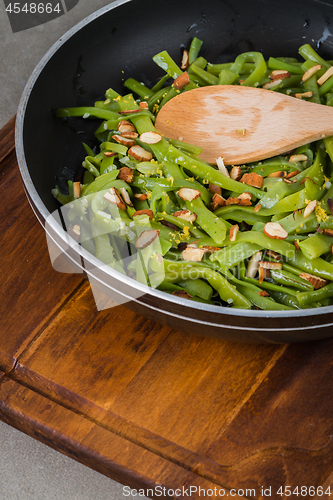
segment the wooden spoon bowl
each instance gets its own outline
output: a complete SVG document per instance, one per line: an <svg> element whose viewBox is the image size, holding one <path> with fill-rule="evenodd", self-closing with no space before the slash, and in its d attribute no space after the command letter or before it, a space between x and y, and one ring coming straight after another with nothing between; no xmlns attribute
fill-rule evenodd
<svg viewBox="0 0 333 500"><path fill-rule="evenodd" d="M333 135L333 108L316 104L269 90L242 86L224 85L202 87L181 93L163 106L156 118L156 129L167 138L180 140L201 147L202 151L200 158L214 164L218 157L223 157L225 165L237 165L257 161L287 152L302 145Z"/></svg>

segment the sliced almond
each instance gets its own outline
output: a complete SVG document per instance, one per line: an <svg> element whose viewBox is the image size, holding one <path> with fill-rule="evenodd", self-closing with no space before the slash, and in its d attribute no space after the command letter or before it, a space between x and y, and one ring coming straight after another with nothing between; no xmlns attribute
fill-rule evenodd
<svg viewBox="0 0 333 500"><path fill-rule="evenodd" d="M179 229L176 225L164 220L160 220L160 223L167 227L173 231L177 231Z"/></svg>
<svg viewBox="0 0 333 500"><path fill-rule="evenodd" d="M306 98L311 98L313 96L313 92L311 91L307 91L309 92L299 93L294 94L294 98L295 97L299 99Z"/></svg>
<svg viewBox="0 0 333 500"><path fill-rule="evenodd" d="M131 114L141 112L141 108L134 108L136 109L126 110L121 110L117 112L120 114L126 115Z"/></svg>
<svg viewBox="0 0 333 500"><path fill-rule="evenodd" d="M232 242L236 241L236 238L239 231L239 227L238 224L237 224L230 227L230 232L229 237Z"/></svg>
<svg viewBox="0 0 333 500"><path fill-rule="evenodd" d="M258 295L264 297L270 297L269 293L267 291L263 290L262 289L259 293L258 291Z"/></svg>
<svg viewBox="0 0 333 500"><path fill-rule="evenodd" d="M261 204L257 204L254 208L254 212L256 213L260 211L262 207Z"/></svg>
<svg viewBox="0 0 333 500"><path fill-rule="evenodd" d="M127 191L123 186L121 189L120 187L120 192L123 199L125 203L129 206L133 206L132 202L129 195Z"/></svg>
<svg viewBox="0 0 333 500"><path fill-rule="evenodd" d="M145 248L151 244L159 235L160 231L155 229L149 229L151 230L143 231L138 238L135 243L136 248L141 249Z"/></svg>
<svg viewBox="0 0 333 500"><path fill-rule="evenodd" d="M333 237L333 230L331 229L326 228L326 229L323 230L323 233L328 236Z"/></svg>
<svg viewBox="0 0 333 500"><path fill-rule="evenodd" d="M295 245L296 250L300 250L300 246L298 240L294 240L293 243L294 247Z"/></svg>
<svg viewBox="0 0 333 500"><path fill-rule="evenodd" d="M122 198L121 197L119 192L117 188L113 187L111 187L109 191L104 194L103 198L109 202L109 203L117 205L117 207L123 210L126 210L126 206Z"/></svg>
<svg viewBox="0 0 333 500"><path fill-rule="evenodd" d="M220 205L217 203L212 202L211 204L210 202L209 208L212 212L213 210L213 212L219 208L220 208Z"/></svg>
<svg viewBox="0 0 333 500"><path fill-rule="evenodd" d="M237 166L233 166L230 172L230 177L234 180L239 181L239 180L241 177L241 167Z"/></svg>
<svg viewBox="0 0 333 500"><path fill-rule="evenodd" d="M81 185L79 181L75 182L73 182L73 195L75 199L79 199L81 194Z"/></svg>
<svg viewBox="0 0 333 500"><path fill-rule="evenodd" d="M217 166L219 171L224 175L228 177L230 177L229 171L227 169L224 163L224 161L222 157L218 157L220 158L217 158L216 163Z"/></svg>
<svg viewBox="0 0 333 500"><path fill-rule="evenodd" d="M226 206L235 205L239 205L241 201L238 197L229 197L229 198L225 200L225 204Z"/></svg>
<svg viewBox="0 0 333 500"><path fill-rule="evenodd" d="M251 202L252 198L252 194L248 192L245 192L241 193L238 197L241 201L246 200L250 200Z"/></svg>
<svg viewBox="0 0 333 500"><path fill-rule="evenodd" d="M175 296L182 298L187 299L189 300L193 298L187 291L183 290L176 290L172 292L172 295Z"/></svg>
<svg viewBox="0 0 333 500"><path fill-rule="evenodd" d="M262 85L262 88L265 89L269 90L276 87L277 86L281 83L283 79L279 78L281 79L276 79Z"/></svg>
<svg viewBox="0 0 333 500"><path fill-rule="evenodd" d="M302 77L302 82L304 82L306 81L313 75L323 67L319 64L312 67L306 71L305 72Z"/></svg>
<svg viewBox="0 0 333 500"><path fill-rule="evenodd" d="M244 183L251 186L261 189L263 185L263 177L260 175L253 172L249 173L244 174L240 180L240 182Z"/></svg>
<svg viewBox="0 0 333 500"><path fill-rule="evenodd" d="M130 148L128 152L128 155L139 161L149 161L153 158L153 154L145 149L138 145L135 145Z"/></svg>
<svg viewBox="0 0 333 500"><path fill-rule="evenodd" d="M147 215L149 218L149 220L153 218L154 214L152 210L147 209L143 209L143 210L136 211L133 215L133 217L140 215Z"/></svg>
<svg viewBox="0 0 333 500"><path fill-rule="evenodd" d="M314 289L318 289L324 287L327 283L327 281L326 280L316 276L312 275L308 273L302 272L299 276L304 279L311 283L314 287Z"/></svg>
<svg viewBox="0 0 333 500"><path fill-rule="evenodd" d="M103 156L110 157L117 156L118 154L119 153L109 151L105 151L103 154L105 155Z"/></svg>
<svg viewBox="0 0 333 500"><path fill-rule="evenodd" d="M273 172L266 176L270 178L275 177L281 178L286 177L286 172L282 170L274 172Z"/></svg>
<svg viewBox="0 0 333 500"><path fill-rule="evenodd" d="M266 252L266 256L269 257L274 258L276 260L280 261L282 260L282 256L278 253L272 250L267 250Z"/></svg>
<svg viewBox="0 0 333 500"><path fill-rule="evenodd" d="M262 267L259 266L258 273L259 271L259 277L258 275L259 283L261 284L267 276L266 272L267 272L267 270ZM269 271L268 269L268 273Z"/></svg>
<svg viewBox="0 0 333 500"><path fill-rule="evenodd" d="M317 205L317 200L311 200L307 205L304 210L303 215L304 218L308 217L315 209Z"/></svg>
<svg viewBox="0 0 333 500"><path fill-rule="evenodd" d="M226 204L226 200L220 195L216 193L215 193L212 199L213 204L218 204L220 206L225 206Z"/></svg>
<svg viewBox="0 0 333 500"><path fill-rule="evenodd" d="M174 88L177 90L179 90L187 86L190 82L189 76L187 72L185 71L174 80Z"/></svg>
<svg viewBox="0 0 333 500"><path fill-rule="evenodd" d="M212 183L209 183L209 191L214 194L216 193L220 195L221 195L222 190L220 186L218 186Z"/></svg>
<svg viewBox="0 0 333 500"><path fill-rule="evenodd" d="M189 188L181 188L177 193L179 197L185 201L191 201L201 196L201 195L200 191L195 189Z"/></svg>
<svg viewBox="0 0 333 500"><path fill-rule="evenodd" d="M287 174L286 178L288 179L292 178L300 173L300 171L298 170L294 170L296 171L291 172L288 174Z"/></svg>
<svg viewBox="0 0 333 500"><path fill-rule="evenodd" d="M220 247L208 246L203 246L202 248L206 250L207 250L208 253L214 253L222 249Z"/></svg>
<svg viewBox="0 0 333 500"><path fill-rule="evenodd" d="M130 122L126 120L121 120L118 124L118 130L120 133L121 134L129 132L136 132L136 130L133 124Z"/></svg>
<svg viewBox="0 0 333 500"><path fill-rule="evenodd" d="M133 131L127 131L129 132L124 132L121 136L121 137L133 140L138 138L138 133Z"/></svg>
<svg viewBox="0 0 333 500"><path fill-rule="evenodd" d="M325 82L332 76L333 76L333 66L332 66L317 80L317 84L320 86Z"/></svg>
<svg viewBox="0 0 333 500"><path fill-rule="evenodd" d="M199 262L202 260L203 256L207 251L206 249L202 248L194 248L190 246L186 246L188 247L182 252L182 259L185 261L190 261Z"/></svg>
<svg viewBox="0 0 333 500"><path fill-rule="evenodd" d="M139 105L141 109L148 109L149 107L147 102L145 101L141 101Z"/></svg>
<svg viewBox="0 0 333 500"><path fill-rule="evenodd" d="M124 137L120 135L113 135L112 138L117 142L130 148L135 146L136 144L135 140L130 138Z"/></svg>
<svg viewBox="0 0 333 500"><path fill-rule="evenodd" d="M290 163L297 162L307 161L308 159L308 157L306 155L302 154L297 154L299 155L294 155L290 156L289 160L288 160Z"/></svg>
<svg viewBox="0 0 333 500"><path fill-rule="evenodd" d="M195 222L196 218L197 220L197 215L189 210L180 210L182 211L178 211L173 214L174 216L182 219L189 222Z"/></svg>
<svg viewBox="0 0 333 500"><path fill-rule="evenodd" d="M144 133L140 135L139 139L142 143L149 144L155 144L161 141L162 140L162 136L156 132L152 131L148 131L150 132L144 132Z"/></svg>
<svg viewBox="0 0 333 500"><path fill-rule="evenodd" d="M291 76L288 70L273 70L269 75L269 77L272 81L281 80L288 78Z"/></svg>
<svg viewBox="0 0 333 500"><path fill-rule="evenodd" d="M262 261L259 261L259 267L263 267L265 269L282 269L283 265L281 262Z"/></svg>
<svg viewBox="0 0 333 500"><path fill-rule="evenodd" d="M279 223L275 222L269 222L267 223L266 223L263 229L264 234L266 234L269 238L276 239L283 239L287 238L288 234L288 233Z"/></svg>
<svg viewBox="0 0 333 500"><path fill-rule="evenodd" d="M254 279L258 271L259 267L259 261L260 261L262 257L262 253L263 252L259 251L252 255L247 268L246 275L249 279L250 278Z"/></svg>
<svg viewBox="0 0 333 500"><path fill-rule="evenodd" d="M132 168L126 167L121 167L118 174L118 179L122 180L125 182L130 184L133 180L134 173Z"/></svg>
<svg viewBox="0 0 333 500"><path fill-rule="evenodd" d="M142 201L143 201L147 200L148 196L146 193L135 193L134 196L137 200Z"/></svg>
<svg viewBox="0 0 333 500"><path fill-rule="evenodd" d="M188 68L189 64L189 51L185 49L183 52L181 64L181 68L182 70L186 70Z"/></svg>
<svg viewBox="0 0 333 500"><path fill-rule="evenodd" d="M249 199L243 199L237 198L240 199L239 205L242 206L251 206L252 204L251 200Z"/></svg>

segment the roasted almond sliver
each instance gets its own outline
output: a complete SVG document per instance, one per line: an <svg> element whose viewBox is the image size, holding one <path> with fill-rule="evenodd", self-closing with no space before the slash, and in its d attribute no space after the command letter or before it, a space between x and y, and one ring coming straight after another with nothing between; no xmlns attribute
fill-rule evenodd
<svg viewBox="0 0 333 500"><path fill-rule="evenodd" d="M236 225L231 226L230 231L230 236L229 234L230 240L232 242L236 241L236 238L239 231L239 227L237 223Z"/></svg>
<svg viewBox="0 0 333 500"><path fill-rule="evenodd" d="M279 79L273 80L267 83L262 86L263 89L267 89L268 90L274 88L279 85L282 81L283 79L281 78Z"/></svg>
<svg viewBox="0 0 333 500"><path fill-rule="evenodd" d="M185 71L174 80L174 88L177 90L179 90L187 86L190 82L189 76L187 72Z"/></svg>
<svg viewBox="0 0 333 500"><path fill-rule="evenodd" d="M304 279L311 283L314 287L314 289L318 289L326 285L327 283L327 281L326 280L310 274L303 272L299 274L299 276Z"/></svg>
<svg viewBox="0 0 333 500"><path fill-rule="evenodd" d="M305 72L302 77L302 81L305 82L307 80L314 74L322 68L322 66L318 64L314 66Z"/></svg>
<svg viewBox="0 0 333 500"><path fill-rule="evenodd" d="M226 200L220 195L216 193L212 198L213 205L214 204L218 204L220 206L225 206L226 204Z"/></svg>
<svg viewBox="0 0 333 500"><path fill-rule="evenodd" d="M238 181L241 177L241 167L237 166L233 166L230 172L230 177L233 179Z"/></svg>
<svg viewBox="0 0 333 500"><path fill-rule="evenodd" d="M144 132L144 133L140 135L139 139L142 143L151 144L155 144L161 141L162 140L162 136L156 132L152 131L148 131L150 132Z"/></svg>
<svg viewBox="0 0 333 500"><path fill-rule="evenodd" d="M263 290L259 292L258 291L258 295L264 297L268 297L270 296L268 292L264 290Z"/></svg>
<svg viewBox="0 0 333 500"><path fill-rule="evenodd" d="M141 201L143 201L147 200L148 196L146 193L136 193L135 192L134 197L137 199Z"/></svg>
<svg viewBox="0 0 333 500"><path fill-rule="evenodd" d="M317 80L317 84L320 86L325 82L332 76L333 76L333 66L332 66Z"/></svg>
<svg viewBox="0 0 333 500"><path fill-rule="evenodd" d="M267 250L266 252L266 256L269 257L273 258L279 261L283 260L282 259L282 256L278 253L271 250Z"/></svg>
<svg viewBox="0 0 333 500"><path fill-rule="evenodd" d="M133 180L134 173L132 168L127 167L121 167L118 174L118 179L122 180L130 184Z"/></svg>
<svg viewBox="0 0 333 500"><path fill-rule="evenodd" d="M233 205L237 205L241 203L241 200L237 197L229 197L229 198L225 200L225 205L228 206Z"/></svg>
<svg viewBox="0 0 333 500"><path fill-rule="evenodd" d="M127 154L131 156L135 159L139 161L150 161L153 157L152 153L146 150L140 146L139 145L135 145L130 148Z"/></svg>
<svg viewBox="0 0 333 500"><path fill-rule="evenodd" d="M263 229L263 231L269 238L276 239L283 239L287 238L288 234L288 233L279 223L275 222L270 222L266 223Z"/></svg>
<svg viewBox="0 0 333 500"><path fill-rule="evenodd" d="M253 172L249 173L244 174L240 180L240 182L244 183L251 186L261 189L263 184L263 177L260 175Z"/></svg>
<svg viewBox="0 0 333 500"><path fill-rule="evenodd" d="M183 52L182 58L181 67L182 70L186 70L188 68L189 64L189 51L185 49Z"/></svg>
<svg viewBox="0 0 333 500"><path fill-rule="evenodd" d="M333 230L331 229L325 228L327 229L324 229L323 233L328 236L329 236L333 237Z"/></svg>
<svg viewBox="0 0 333 500"><path fill-rule="evenodd" d="M260 261L262 257L262 253L263 252L259 251L254 254L253 255L250 260L247 268L246 275L249 279L250 278L254 279L258 271L259 265L259 261Z"/></svg>
<svg viewBox="0 0 333 500"><path fill-rule="evenodd" d="M299 99L306 98L311 98L313 96L313 92L311 91L307 91L309 92L299 93L294 94L294 98L295 97Z"/></svg>
<svg viewBox="0 0 333 500"><path fill-rule="evenodd" d="M150 229L152 230L143 231L138 238L135 244L136 248L141 249L142 249L150 245L159 235L159 231L155 229Z"/></svg>
<svg viewBox="0 0 333 500"><path fill-rule="evenodd" d="M139 105L141 109L148 109L148 107L149 107L147 102L145 101L141 101Z"/></svg>
<svg viewBox="0 0 333 500"><path fill-rule="evenodd" d="M189 222L193 222L197 219L197 215L189 210L182 210L174 213L174 216L182 219Z"/></svg>
<svg viewBox="0 0 333 500"><path fill-rule="evenodd" d="M118 189L114 187L111 187L109 191L104 194L103 198L109 202L109 203L117 205L117 207L123 210L126 210L126 206L124 202L119 193Z"/></svg>
<svg viewBox="0 0 333 500"><path fill-rule="evenodd" d="M221 191L221 187L216 185L212 183L209 183L209 191L214 194L216 193L220 195L221 195L222 189Z"/></svg>
<svg viewBox="0 0 333 500"><path fill-rule="evenodd" d="M129 195L127 191L123 186L121 189L120 187L120 192L123 199L125 203L129 206L133 206L132 202Z"/></svg>
<svg viewBox="0 0 333 500"><path fill-rule="evenodd" d="M241 193L238 197L238 199L243 200L252 200L252 194L248 192L245 192Z"/></svg>
<svg viewBox="0 0 333 500"><path fill-rule="evenodd" d="M224 175L228 177L230 177L229 171L227 169L224 163L224 161L222 157L218 157L216 161L216 164L220 172Z"/></svg>
<svg viewBox="0 0 333 500"><path fill-rule="evenodd" d="M81 185L79 181L75 181L77 182L73 182L73 195L75 199L81 198L80 197L81 193Z"/></svg>
<svg viewBox="0 0 333 500"><path fill-rule="evenodd" d="M298 162L307 161L308 159L307 155L299 154L298 155L294 155L290 156L289 160L289 163Z"/></svg>
<svg viewBox="0 0 333 500"><path fill-rule="evenodd" d="M179 197L185 201L192 201L197 198L201 196L201 194L199 190L188 188L181 188L177 193Z"/></svg>
<svg viewBox="0 0 333 500"><path fill-rule="evenodd" d="M120 135L113 135L112 138L117 142L130 148L136 145L136 142L132 139L124 137Z"/></svg>
<svg viewBox="0 0 333 500"><path fill-rule="evenodd" d="M136 132L136 130L133 124L130 122L126 120L121 120L118 124L118 130L121 134L123 133L132 132Z"/></svg>
<svg viewBox="0 0 333 500"><path fill-rule="evenodd" d="M133 217L140 215L146 215L150 218L148 219L152 219L154 215L153 211L148 209L145 209L137 211L133 214Z"/></svg>
<svg viewBox="0 0 333 500"><path fill-rule="evenodd" d="M277 172L273 172L266 176L270 178L274 177L283 178L281 177L286 177L286 172L284 171L275 171Z"/></svg>
<svg viewBox="0 0 333 500"><path fill-rule="evenodd" d="M304 210L303 215L304 218L308 217L315 209L317 205L317 200L311 200L307 205Z"/></svg>
<svg viewBox="0 0 333 500"><path fill-rule="evenodd" d="M206 249L202 248L194 248L190 246L186 246L188 247L182 252L182 259L185 261L192 261L199 262L202 260L203 256L207 251Z"/></svg>
<svg viewBox="0 0 333 500"><path fill-rule="evenodd" d="M262 261L259 261L259 267L263 267L265 269L282 269L283 265L281 262Z"/></svg>
<svg viewBox="0 0 333 500"><path fill-rule="evenodd" d="M267 270L262 267L259 267L258 271L259 273L258 280L259 278L259 283L262 283L267 276L266 273Z"/></svg>
<svg viewBox="0 0 333 500"><path fill-rule="evenodd" d="M294 170L296 171L291 172L288 174L287 174L286 178L289 179L299 174L301 172L298 170Z"/></svg>
<svg viewBox="0 0 333 500"><path fill-rule="evenodd" d="M269 75L269 77L272 81L286 79L284 78L288 78L291 76L288 70L273 70Z"/></svg>

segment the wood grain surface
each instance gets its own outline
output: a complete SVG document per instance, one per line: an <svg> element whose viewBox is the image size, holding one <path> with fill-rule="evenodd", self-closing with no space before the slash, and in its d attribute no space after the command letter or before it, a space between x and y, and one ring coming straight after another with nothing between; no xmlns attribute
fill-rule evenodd
<svg viewBox="0 0 333 500"><path fill-rule="evenodd" d="M56 273L49 262L45 236L26 200L12 145L14 121L0 133L1 251L0 379L0 418L20 430L96 470L132 488L143 489L148 497L169 498L202 498L221 498L222 494L236 498L285 498L278 493L280 487L291 487L293 499L300 496L294 488L315 486L315 495L307 494L307 498L328 499L327 488L333 489L333 362L333 340L289 345L245 345L196 336L160 325L116 304L111 308L98 313L88 281L81 275ZM321 495L320 485L326 493Z"/></svg>

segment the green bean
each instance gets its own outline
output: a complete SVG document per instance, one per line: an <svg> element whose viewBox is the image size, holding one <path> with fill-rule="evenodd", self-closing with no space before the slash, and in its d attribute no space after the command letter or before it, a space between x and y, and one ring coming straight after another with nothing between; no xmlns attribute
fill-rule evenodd
<svg viewBox="0 0 333 500"><path fill-rule="evenodd" d="M189 51L189 64L192 64L197 58L202 46L203 43L204 42L196 37L195 36L192 40Z"/></svg>

